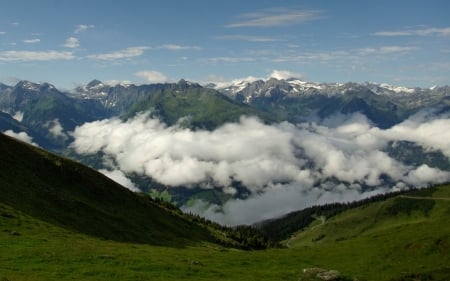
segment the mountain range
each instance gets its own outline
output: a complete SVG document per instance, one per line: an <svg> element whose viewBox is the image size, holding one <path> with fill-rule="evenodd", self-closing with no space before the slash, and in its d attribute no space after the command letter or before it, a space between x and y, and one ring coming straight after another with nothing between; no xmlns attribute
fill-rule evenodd
<svg viewBox="0 0 450 281"><path fill-rule="evenodd" d="M83 162L98 170L120 169L122 178L126 177L138 189L158 196L163 192L169 192L168 200L180 206L195 207L198 200L222 206L231 199L238 200L250 199L277 185L305 185L327 190L329 185L355 187L363 191L373 191L379 187L394 186L401 180L408 186L420 186L424 184L446 181L448 175L437 171L450 171L450 165L444 144L431 146L416 139L383 137L384 144L373 148L378 152L403 166L400 171L403 175L383 169L381 160L371 160L365 172L359 178L324 169L319 162L319 158L306 148L306 143L294 144L290 156L284 155L283 149L308 136L319 136L332 145L344 150L353 151L344 142L350 141L353 130L346 135L339 132L355 120L372 134L385 134L411 125L410 118L420 117L423 123L433 120L430 115L446 119L450 110L450 87L410 88L372 83L320 83L306 82L294 78L283 80L272 78L267 80L239 81L226 86L204 85L183 80L176 83L141 85L126 84L108 85L97 80L69 91L61 91L49 84L21 81L14 86L0 84L0 130L16 137L25 136L41 147ZM124 133L119 131L116 137L89 153L77 146L81 131L90 123L99 132L85 138L93 140L93 136L124 124L128 124L124 131L135 130L130 127L139 121L143 113L149 118L159 120L160 124L147 130L157 134L160 130L165 135L175 134L176 138L169 139L173 146L151 161L166 161L160 168L149 168L147 159L141 166L124 168L121 160L128 156L127 143L136 140L130 137L120 145L125 146L113 154L108 148L113 141L119 143ZM245 163L249 147L236 151L236 159L214 150L225 142L229 153L244 143L239 140L246 138L244 130L249 129L249 124L260 127L255 132L269 131L268 136L246 140L256 149L260 144L266 152L253 155L258 166L275 159L278 163L254 171L265 175L247 179L245 167L240 163ZM369 151L348 156L349 169L357 168L362 162L357 160ZM283 144L282 140L264 146L265 141L278 134L280 138L293 133L292 139ZM209 169L197 178L184 172L185 166L180 165L191 165L193 170ZM173 183L164 173L173 171L177 168L180 181ZM203 145L195 155L184 155L184 151L196 144ZM285 168L292 164L300 170L288 175ZM309 179L298 180L298 171L307 171ZM223 176L215 171L224 165L228 165ZM247 121L241 116L256 116L258 121ZM418 179L425 172L434 175L424 179ZM146 125L135 132L137 138L148 123L145 118ZM181 150L177 155L171 155L179 145ZM254 181L258 178L268 178L266 182ZM110 126L107 120L119 120ZM190 137L181 139L182 133L187 133ZM297 131L283 124L293 124ZM110 136L103 136L100 141L105 142ZM210 142L217 144L208 150ZM171 162L164 160L168 153ZM138 142L143 148L147 142ZM317 152L328 156L327 151ZM226 124L238 124L236 128ZM287 162L279 158L287 156ZM325 134L324 129L331 130Z"/></svg>
<svg viewBox="0 0 450 281"><path fill-rule="evenodd" d="M175 124L180 118L188 116L193 118L189 126L212 129L226 122L238 121L240 115L254 115L271 122L285 120L292 122L301 122L324 119L339 113L346 114L357 112L362 112L376 125L381 128L387 128L402 121L422 109L439 106L446 112L450 104L450 87L415 88L397 87L385 84L367 83L360 84L354 83L319 83L305 82L294 78L283 80L272 78L265 81L261 80L250 82L244 80L220 87L213 84L202 85L182 80L177 83L140 85L127 84L107 85L96 79L84 86L80 86L71 91L60 91L50 84L21 81L14 86L0 84L0 111L9 115L25 126L35 138L44 137L48 142L41 145L57 148L57 134L48 132L56 119L62 127L61 134L73 131L75 127L86 122L117 116L127 118L141 111L150 111L169 125ZM1 124L5 128L14 129L14 122L3 120Z"/></svg>

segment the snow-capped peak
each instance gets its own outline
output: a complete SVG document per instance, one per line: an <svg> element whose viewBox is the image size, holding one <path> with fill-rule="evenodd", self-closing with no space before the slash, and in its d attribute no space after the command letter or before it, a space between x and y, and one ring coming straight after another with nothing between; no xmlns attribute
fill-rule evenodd
<svg viewBox="0 0 450 281"><path fill-rule="evenodd" d="M16 85L19 87L32 91L38 91L40 87L40 84L29 82L31 81L21 81Z"/></svg>
<svg viewBox="0 0 450 281"><path fill-rule="evenodd" d="M303 89L311 88L318 89L323 89L323 86L319 84L311 82L307 82L297 79L290 79L286 80L290 85L294 87L298 86Z"/></svg>
<svg viewBox="0 0 450 281"><path fill-rule="evenodd" d="M405 92L408 93L412 93L416 90L412 88L409 88L401 86L395 86L384 83L383 83L379 85L381 86L380 87L393 91L397 93Z"/></svg>

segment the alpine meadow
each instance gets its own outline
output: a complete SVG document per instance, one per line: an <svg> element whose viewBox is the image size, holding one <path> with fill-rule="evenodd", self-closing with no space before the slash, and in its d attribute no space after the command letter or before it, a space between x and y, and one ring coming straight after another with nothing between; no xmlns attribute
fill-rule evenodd
<svg viewBox="0 0 450 281"><path fill-rule="evenodd" d="M139 1L54 1L6 0L1 2L0 37L0 280L299 280L450 281L450 48L450 4L443 0L423 1L332 2L282 1Z"/></svg>

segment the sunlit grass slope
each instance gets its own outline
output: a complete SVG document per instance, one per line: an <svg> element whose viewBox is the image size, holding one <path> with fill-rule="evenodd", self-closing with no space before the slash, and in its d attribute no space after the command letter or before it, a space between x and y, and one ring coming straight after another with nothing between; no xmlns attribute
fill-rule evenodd
<svg viewBox="0 0 450 281"><path fill-rule="evenodd" d="M401 195L385 200L368 204L345 212L325 220L319 219L314 222L307 228L286 241L288 246L304 253L305 258L318 261L318 266L330 267L345 271L351 276L364 276L370 280L389 280L394 277L399 280L450 280L450 185L445 185L434 188L420 190Z"/></svg>

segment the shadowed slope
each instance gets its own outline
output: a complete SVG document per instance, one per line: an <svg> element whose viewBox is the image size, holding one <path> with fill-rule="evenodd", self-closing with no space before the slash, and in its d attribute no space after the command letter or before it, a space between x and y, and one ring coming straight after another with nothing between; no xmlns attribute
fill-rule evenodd
<svg viewBox="0 0 450 281"><path fill-rule="evenodd" d="M133 193L101 174L78 163L56 156L37 148L0 134L0 202L8 205L22 212L47 222L68 228L83 233L107 239L178 247L201 241L211 240L210 234L198 225L190 223L179 216L165 210L148 197Z"/></svg>

